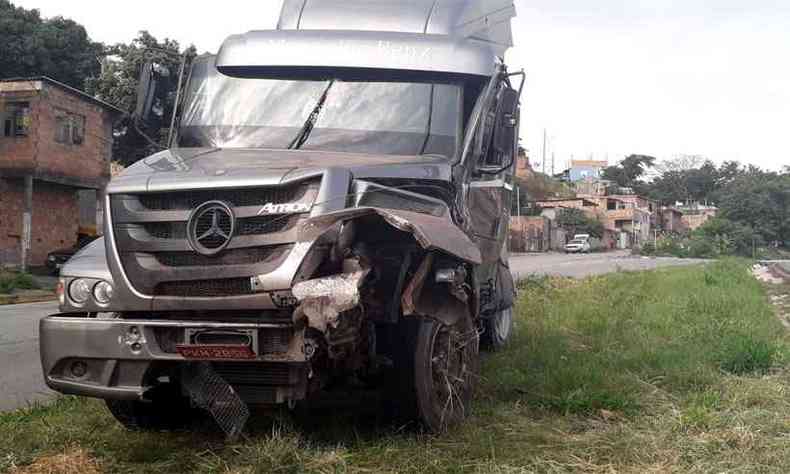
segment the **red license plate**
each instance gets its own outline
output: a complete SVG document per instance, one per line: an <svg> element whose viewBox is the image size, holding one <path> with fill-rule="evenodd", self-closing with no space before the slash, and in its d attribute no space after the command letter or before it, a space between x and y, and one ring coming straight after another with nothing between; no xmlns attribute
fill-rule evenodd
<svg viewBox="0 0 790 474"><path fill-rule="evenodd" d="M257 356L250 346L242 345L191 345L181 344L176 346L176 349L179 354L188 359L253 359Z"/></svg>

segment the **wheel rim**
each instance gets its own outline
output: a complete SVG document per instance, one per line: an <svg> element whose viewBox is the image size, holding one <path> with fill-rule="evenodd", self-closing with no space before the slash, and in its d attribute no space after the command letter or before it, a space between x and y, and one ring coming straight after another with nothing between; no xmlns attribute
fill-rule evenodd
<svg viewBox="0 0 790 474"><path fill-rule="evenodd" d="M442 430L465 417L468 403L470 399L476 376L477 356L479 340L477 331L473 329L465 330L458 325L452 326L440 325L432 340L431 367L431 372L433 384L432 397L432 410L437 416L437 428Z"/></svg>
<svg viewBox="0 0 790 474"><path fill-rule="evenodd" d="M504 341L508 339L511 330L512 324L512 307L502 311L495 319L494 329L500 341Z"/></svg>

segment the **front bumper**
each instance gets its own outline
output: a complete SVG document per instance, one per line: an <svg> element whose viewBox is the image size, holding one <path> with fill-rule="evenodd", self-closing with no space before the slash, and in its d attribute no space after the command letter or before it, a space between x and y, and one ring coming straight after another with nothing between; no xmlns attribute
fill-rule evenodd
<svg viewBox="0 0 790 474"><path fill-rule="evenodd" d="M174 349L182 335L197 331L247 331L255 334L255 358L242 361L213 361L222 364L249 364L240 370L250 384L248 374L262 374L270 367L286 368L284 378L268 388L273 395L267 402L280 403L297 396L298 376L305 362L303 333L294 331L291 322L239 322L107 319L54 315L41 319L39 329L41 362L45 381L50 388L62 393L110 399L139 400L157 381L151 378L152 367L177 367L182 363L190 362Z"/></svg>

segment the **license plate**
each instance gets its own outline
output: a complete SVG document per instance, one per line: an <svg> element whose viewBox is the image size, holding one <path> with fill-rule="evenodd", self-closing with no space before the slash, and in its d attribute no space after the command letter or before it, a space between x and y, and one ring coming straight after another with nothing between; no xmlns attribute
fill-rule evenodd
<svg viewBox="0 0 790 474"><path fill-rule="evenodd" d="M217 360L232 359L236 360L241 359L253 359L257 356L250 346L243 345L193 345L181 344L176 346L177 352L185 358L190 359L204 359Z"/></svg>

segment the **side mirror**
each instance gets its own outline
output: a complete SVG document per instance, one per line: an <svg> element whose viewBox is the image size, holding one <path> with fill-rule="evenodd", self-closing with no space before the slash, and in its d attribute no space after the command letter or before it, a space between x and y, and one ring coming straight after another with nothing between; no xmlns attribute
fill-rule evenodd
<svg viewBox="0 0 790 474"><path fill-rule="evenodd" d="M515 144L515 135L516 131L519 96L517 91L509 87L503 87L500 92L496 114L496 124L494 128L493 146L496 153L508 156L514 154ZM506 163L501 164L506 165Z"/></svg>
<svg viewBox="0 0 790 474"><path fill-rule="evenodd" d="M143 124L146 129L153 130L159 130L164 123L167 98L171 88L171 75L168 68L159 64L151 62L146 62L142 67L138 84L137 93L137 102L134 114L135 119Z"/></svg>

